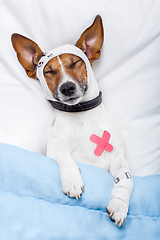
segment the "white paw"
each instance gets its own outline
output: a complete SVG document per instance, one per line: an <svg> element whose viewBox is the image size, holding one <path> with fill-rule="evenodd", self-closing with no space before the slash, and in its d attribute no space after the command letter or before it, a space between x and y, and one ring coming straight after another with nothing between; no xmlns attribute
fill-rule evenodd
<svg viewBox="0 0 160 240"><path fill-rule="evenodd" d="M125 220L127 215L128 209L128 204L123 201L119 199L118 199L115 198L111 199L109 203L107 208L107 212L112 221L116 222L114 223L116 224L120 227Z"/></svg>
<svg viewBox="0 0 160 240"><path fill-rule="evenodd" d="M84 184L80 173L80 169L76 166L72 167L73 168L65 168L61 169L61 177L62 189L65 194L70 197L78 199L84 190Z"/></svg>

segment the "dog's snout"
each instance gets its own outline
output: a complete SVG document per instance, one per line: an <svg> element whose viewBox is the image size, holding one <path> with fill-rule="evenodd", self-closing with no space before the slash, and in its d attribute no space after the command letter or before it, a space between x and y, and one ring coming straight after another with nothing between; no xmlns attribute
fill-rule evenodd
<svg viewBox="0 0 160 240"><path fill-rule="evenodd" d="M67 82L63 84L62 84L60 88L61 93L66 96L71 96L75 93L76 87L74 83L72 82Z"/></svg>

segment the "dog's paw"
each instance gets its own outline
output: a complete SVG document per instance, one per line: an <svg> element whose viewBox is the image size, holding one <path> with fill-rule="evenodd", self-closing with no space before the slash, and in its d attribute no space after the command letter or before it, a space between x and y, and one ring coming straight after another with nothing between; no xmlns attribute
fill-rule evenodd
<svg viewBox="0 0 160 240"><path fill-rule="evenodd" d="M116 224L120 227L125 220L127 215L128 209L128 204L123 201L119 199L113 198L115 199L111 199L106 210L109 215L110 219Z"/></svg>
<svg viewBox="0 0 160 240"><path fill-rule="evenodd" d="M80 169L76 167L72 167L72 168L63 169L61 172L61 177L62 189L65 194L70 197L78 199L84 190L84 184L80 173Z"/></svg>

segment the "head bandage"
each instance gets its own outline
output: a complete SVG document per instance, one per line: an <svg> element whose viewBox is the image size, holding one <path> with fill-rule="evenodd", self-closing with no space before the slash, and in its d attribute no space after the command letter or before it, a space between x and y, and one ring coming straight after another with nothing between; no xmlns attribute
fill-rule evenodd
<svg viewBox="0 0 160 240"><path fill-rule="evenodd" d="M37 76L40 82L43 89L44 94L46 99L51 101L55 101L55 100L47 84L43 73L45 65L53 58L58 56L62 54L73 54L79 57L85 62L86 66L88 83L94 78L94 75L89 61L87 57L83 52L83 51L73 45L64 45L60 47L52 50L47 53L43 56L41 58L39 61L37 68Z"/></svg>

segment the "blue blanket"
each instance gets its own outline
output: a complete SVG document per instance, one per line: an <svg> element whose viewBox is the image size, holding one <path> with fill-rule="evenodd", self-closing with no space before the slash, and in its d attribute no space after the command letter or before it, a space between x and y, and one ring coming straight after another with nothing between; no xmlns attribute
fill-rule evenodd
<svg viewBox="0 0 160 240"><path fill-rule="evenodd" d="M85 190L80 200L70 198L62 193L58 168L56 163L52 160L41 155L24 150L20 148L4 144L0 144L0 240L51 240L56 239L69 240L73 239L94 240L112 239L135 240L143 239L153 240L160 239L160 175L144 177L134 177L134 189L130 204L129 212L125 223L121 228L117 227L108 217L106 211L106 207L109 201L113 182L113 177L105 171L96 167L83 164L79 164L85 185Z"/></svg>

